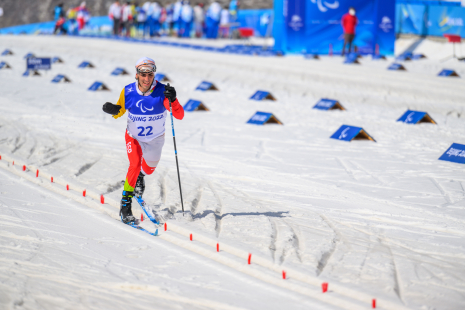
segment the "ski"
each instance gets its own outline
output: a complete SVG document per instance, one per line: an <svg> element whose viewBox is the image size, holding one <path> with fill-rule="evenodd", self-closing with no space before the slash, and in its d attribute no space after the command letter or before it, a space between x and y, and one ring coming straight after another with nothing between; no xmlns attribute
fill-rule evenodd
<svg viewBox="0 0 465 310"><path fill-rule="evenodd" d="M142 209L146 215L150 220L150 221L159 226L163 224L165 221L162 215L159 214L154 211L153 210L149 205L147 205L145 201L140 197L135 196L135 197Z"/></svg>
<svg viewBox="0 0 465 310"><path fill-rule="evenodd" d="M158 228L156 229L154 233L153 233L138 225L133 224L129 223L130 224L126 224L134 228L145 232L153 236L158 236Z"/></svg>
<svg viewBox="0 0 465 310"><path fill-rule="evenodd" d="M142 227L134 222L124 223L123 221L123 223L136 229L139 230L143 231L153 236L158 236L158 229L157 227L154 233L153 233Z"/></svg>

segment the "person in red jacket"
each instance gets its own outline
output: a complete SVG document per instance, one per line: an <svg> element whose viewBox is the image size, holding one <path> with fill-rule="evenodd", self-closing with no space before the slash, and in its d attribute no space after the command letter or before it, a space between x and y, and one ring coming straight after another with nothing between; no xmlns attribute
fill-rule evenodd
<svg viewBox="0 0 465 310"><path fill-rule="evenodd" d="M143 57L136 62L136 82L127 85L122 91L116 105L108 102L103 105L103 111L111 115L116 119L128 112L127 128L125 135L127 153L129 161L129 166L122 195L120 214L122 221L128 224L136 222L132 212L131 204L134 195L141 197L145 189L144 177L153 173L160 160L165 138L165 123L167 119L167 111L170 111L170 101L172 115L177 119L181 120L184 116L183 108L176 98L176 92L174 87L160 83L155 78L156 67L154 59Z"/></svg>
<svg viewBox="0 0 465 310"><path fill-rule="evenodd" d="M355 37L355 29L358 22L358 20L356 16L355 17L356 12L354 8L350 6L349 11L349 12L344 15L341 22L344 33L344 42L342 52L342 56L346 55L345 54L345 50L347 45L349 45L349 49L348 52L350 55L352 47L352 43Z"/></svg>

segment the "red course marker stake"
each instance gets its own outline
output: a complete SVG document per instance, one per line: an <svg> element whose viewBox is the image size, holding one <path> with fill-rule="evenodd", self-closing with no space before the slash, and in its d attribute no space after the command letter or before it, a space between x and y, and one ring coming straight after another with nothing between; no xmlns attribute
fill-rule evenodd
<svg viewBox="0 0 465 310"><path fill-rule="evenodd" d="M164 223L164 230L167 231L167 223Z"/></svg>
<svg viewBox="0 0 465 310"><path fill-rule="evenodd" d="M0 156L0 161L1 159L1 154Z"/></svg>
<svg viewBox="0 0 465 310"><path fill-rule="evenodd" d="M51 176L51 181L53 184L53 176Z"/></svg>
<svg viewBox="0 0 465 310"><path fill-rule="evenodd" d="M143 221L144 220L143 215L141 212L141 221Z"/></svg>
<svg viewBox="0 0 465 310"><path fill-rule="evenodd" d="M251 260L252 254L249 253L248 260L248 264L250 265L251 264Z"/></svg>
<svg viewBox="0 0 465 310"><path fill-rule="evenodd" d="M67 183L66 188L68 191L69 189L69 185Z"/></svg>
<svg viewBox="0 0 465 310"><path fill-rule="evenodd" d="M219 252L219 243L217 243L217 252Z"/></svg>
<svg viewBox="0 0 465 310"><path fill-rule="evenodd" d="M326 283L322 283L322 291L323 293L327 292L328 287L328 283L324 282Z"/></svg>
<svg viewBox="0 0 465 310"><path fill-rule="evenodd" d="M14 165L14 161L13 160L12 165Z"/></svg>
<svg viewBox="0 0 465 310"><path fill-rule="evenodd" d="M372 299L372 308L376 308L376 299Z"/></svg>
<svg viewBox="0 0 465 310"><path fill-rule="evenodd" d="M40 176L39 175L39 170L37 170L36 173L36 177Z"/></svg>
<svg viewBox="0 0 465 310"><path fill-rule="evenodd" d="M101 204L104 204L104 197L102 193L101 198Z"/></svg>
<svg viewBox="0 0 465 310"><path fill-rule="evenodd" d="M193 241L193 236L194 235L190 234L190 241Z"/></svg>
<svg viewBox="0 0 465 310"><path fill-rule="evenodd" d="M23 171L27 170L26 169L26 166L24 164L23 166Z"/></svg>
<svg viewBox="0 0 465 310"><path fill-rule="evenodd" d="M87 196L86 195L86 190L83 190L83 197Z"/></svg>
<svg viewBox="0 0 465 310"><path fill-rule="evenodd" d="M282 273L283 279L286 279L286 273L283 269Z"/></svg>

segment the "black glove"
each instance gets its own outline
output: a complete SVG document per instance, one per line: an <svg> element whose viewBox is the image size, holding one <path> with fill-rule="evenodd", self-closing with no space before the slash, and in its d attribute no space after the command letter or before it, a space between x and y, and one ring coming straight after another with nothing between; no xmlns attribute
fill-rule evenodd
<svg viewBox="0 0 465 310"><path fill-rule="evenodd" d="M174 102L176 99L176 92L174 87L170 86L169 82L165 87L165 89L164 93L165 97L169 99L171 101L169 102Z"/></svg>
<svg viewBox="0 0 465 310"><path fill-rule="evenodd" d="M121 108L121 106L113 104L109 102L106 102L103 106L102 108L104 112L105 112L112 115L117 115L119 112Z"/></svg>

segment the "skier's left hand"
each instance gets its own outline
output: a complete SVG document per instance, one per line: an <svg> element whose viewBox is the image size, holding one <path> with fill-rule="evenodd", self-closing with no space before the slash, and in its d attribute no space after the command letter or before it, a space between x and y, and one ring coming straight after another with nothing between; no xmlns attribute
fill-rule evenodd
<svg viewBox="0 0 465 310"><path fill-rule="evenodd" d="M165 89L164 93L165 97L169 99L171 101L169 102L174 102L176 99L176 91L174 87L170 86L169 82L165 87Z"/></svg>

